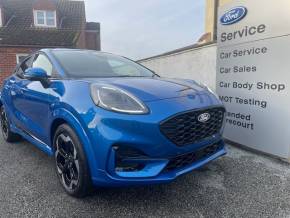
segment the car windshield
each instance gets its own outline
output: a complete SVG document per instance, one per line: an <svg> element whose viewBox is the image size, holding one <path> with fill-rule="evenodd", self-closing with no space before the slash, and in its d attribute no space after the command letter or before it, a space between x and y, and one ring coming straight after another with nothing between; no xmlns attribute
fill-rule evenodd
<svg viewBox="0 0 290 218"><path fill-rule="evenodd" d="M155 75L153 72L138 64L125 58L110 54L92 51L74 50L54 50L52 52L60 64L64 69L69 77L76 78L84 78L107 77L152 77Z"/></svg>

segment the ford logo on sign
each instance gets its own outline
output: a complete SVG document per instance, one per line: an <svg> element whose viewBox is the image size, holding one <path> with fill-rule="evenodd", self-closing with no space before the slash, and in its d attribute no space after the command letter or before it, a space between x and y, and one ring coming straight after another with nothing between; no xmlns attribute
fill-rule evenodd
<svg viewBox="0 0 290 218"><path fill-rule="evenodd" d="M200 114L198 117L198 121L204 123L208 121L209 120L210 120L211 115L208 113L202 113L204 114Z"/></svg>
<svg viewBox="0 0 290 218"><path fill-rule="evenodd" d="M230 25L238 22L244 18L247 14L247 8L240 6L241 7L236 7L228 11L222 16L220 20L221 24L226 25Z"/></svg>

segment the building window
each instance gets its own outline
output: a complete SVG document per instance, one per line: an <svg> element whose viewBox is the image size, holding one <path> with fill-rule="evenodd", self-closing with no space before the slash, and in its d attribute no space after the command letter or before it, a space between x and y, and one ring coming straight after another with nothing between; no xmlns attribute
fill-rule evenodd
<svg viewBox="0 0 290 218"><path fill-rule="evenodd" d="M22 62L28 55L29 54L16 54L16 60L17 64Z"/></svg>
<svg viewBox="0 0 290 218"><path fill-rule="evenodd" d="M34 22L35 26L44 27L56 27L56 11L52 11L38 10L34 10Z"/></svg>

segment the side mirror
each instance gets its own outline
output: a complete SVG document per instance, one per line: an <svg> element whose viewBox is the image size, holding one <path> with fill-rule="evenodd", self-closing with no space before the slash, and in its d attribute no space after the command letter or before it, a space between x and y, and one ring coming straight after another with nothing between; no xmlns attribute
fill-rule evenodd
<svg viewBox="0 0 290 218"><path fill-rule="evenodd" d="M49 78L46 71L44 69L40 68L29 68L27 69L26 69L23 75L25 79L27 79L33 81L37 81L41 82L44 87L46 88L48 87L50 83L49 82Z"/></svg>

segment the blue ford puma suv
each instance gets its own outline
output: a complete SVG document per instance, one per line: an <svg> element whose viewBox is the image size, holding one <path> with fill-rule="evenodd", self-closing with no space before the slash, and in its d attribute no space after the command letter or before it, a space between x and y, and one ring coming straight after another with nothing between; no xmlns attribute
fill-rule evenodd
<svg viewBox="0 0 290 218"><path fill-rule="evenodd" d="M88 193L91 187L144 185L170 182L179 176L202 166L226 153L222 136L225 110L219 99L210 89L191 80L172 79L162 78L148 69L126 58L96 51L65 49L43 49L29 56L18 65L12 75L4 81L1 93L1 124L3 136L8 143L18 140L21 136L49 155L54 156L57 176L61 184L67 193L76 197L83 197Z"/></svg>

